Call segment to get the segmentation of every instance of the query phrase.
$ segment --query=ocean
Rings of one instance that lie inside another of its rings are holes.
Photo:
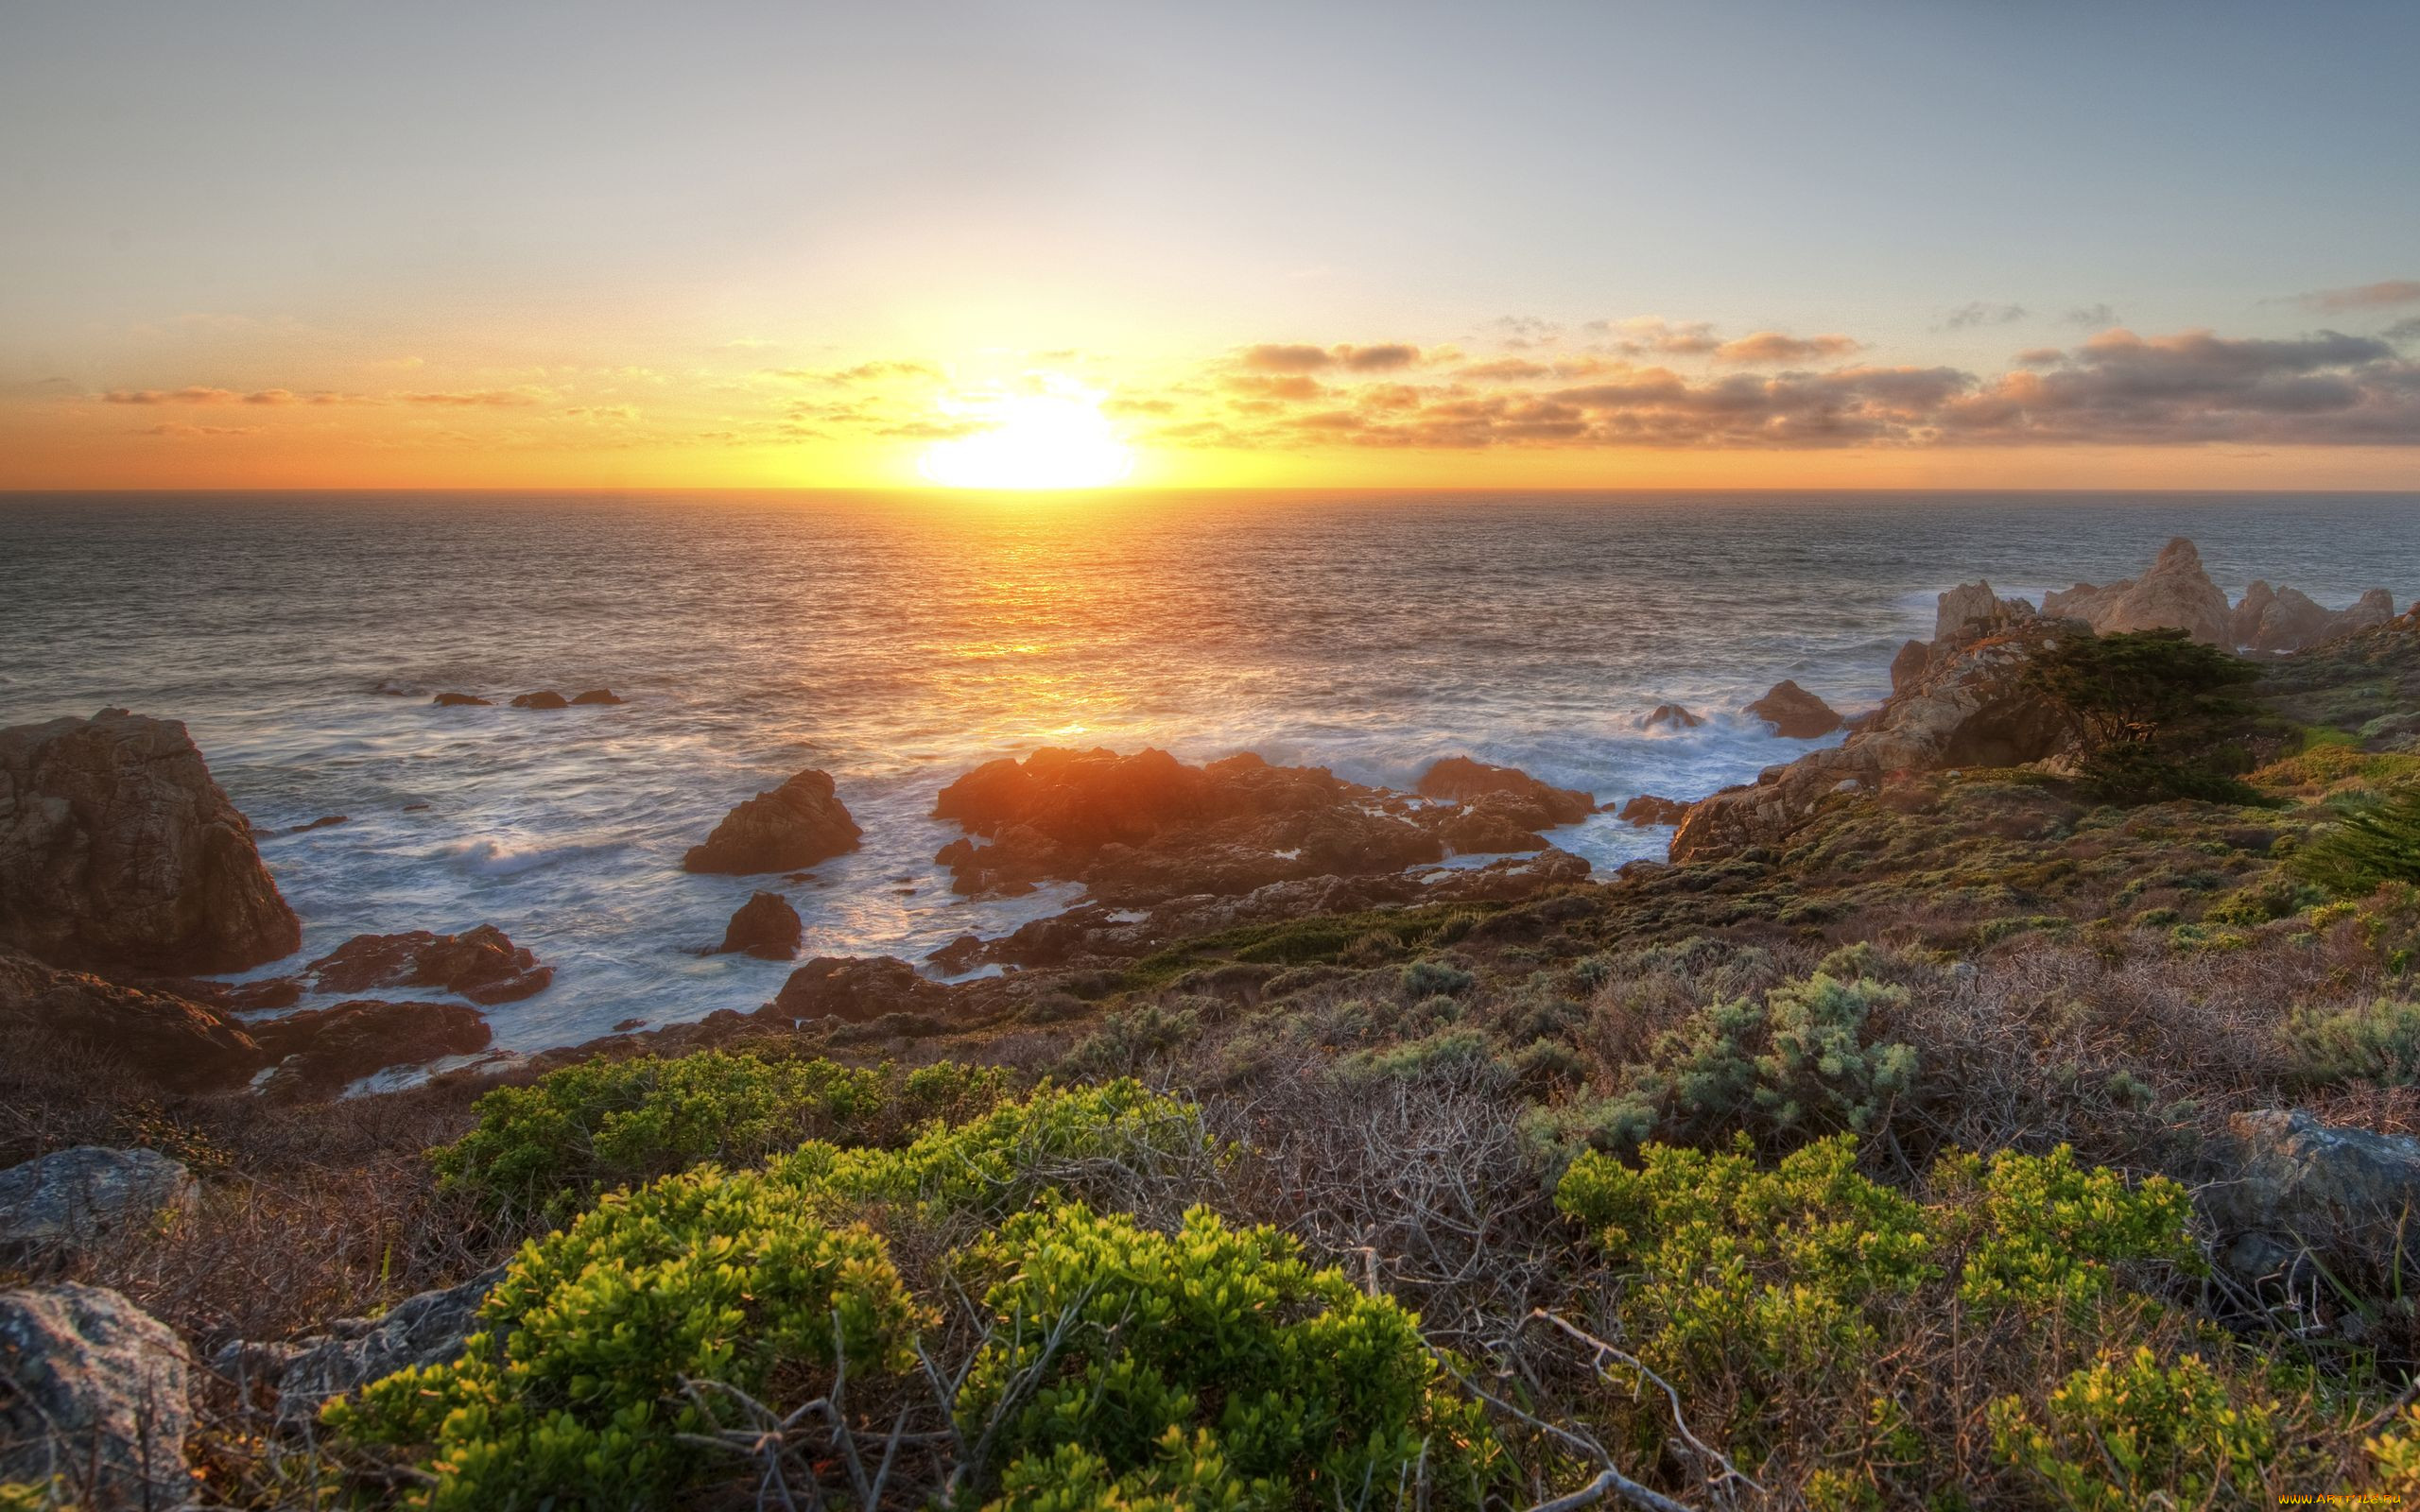
[[[631,1017],[661,1024],[768,1001],[787,966],[700,953],[752,889],[783,890],[806,919],[805,954],[924,954],[961,933],[996,934],[1073,902],[1073,886],[1001,902],[957,899],[931,855],[957,832],[928,817],[936,790],[980,761],[1053,746],[1162,747],[1197,762],[1240,751],[1405,787],[1435,758],[1464,752],[1617,801],[1640,793],[1694,799],[1803,751],[1736,713],[1777,679],[1793,679],[1847,713],[1879,701],[1900,642],[1929,635],[1935,593],[1981,575],[2005,595],[2136,575],[2171,535],[2189,535],[2231,597],[2257,576],[2340,607],[2375,585],[2408,602],[2420,587],[2420,494],[1288,494],[1034,497],[716,493],[0,496],[0,726],[119,707],[185,721],[305,926],[304,959],[357,933],[496,925],[559,969],[548,991],[488,1011],[499,1046],[523,1051],[580,1040]],[[684,875],[677,862],[734,803],[809,765],[831,771],[866,843],[802,883]],[[1550,837],[1603,869],[1663,851],[1668,831],[1633,829],[1605,813]],[[516,693],[612,687],[625,705],[539,713],[503,706]],[[1639,716],[1668,699],[1712,717],[1698,730],[1641,730]],[[441,690],[493,697],[493,708],[434,708]]]

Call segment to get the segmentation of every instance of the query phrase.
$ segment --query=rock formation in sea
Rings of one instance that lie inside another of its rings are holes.
[[[1638,795],[1625,801],[1617,812],[1617,817],[1635,827],[1643,828],[1677,824],[1690,807],[1687,802],[1651,795]]]
[[[615,706],[623,704],[626,700],[614,694],[611,689],[600,688],[584,691],[571,697],[570,704],[577,707],[600,706]]]
[[[795,908],[778,893],[758,891],[734,913],[716,954],[743,953],[765,959],[788,960],[796,954],[804,936],[803,922]]]
[[[2330,610],[2291,587],[2273,588],[2266,580],[2255,580],[2230,615],[2230,640],[2238,647],[2263,654],[2281,654],[2301,650],[2342,636],[2387,623],[2396,615],[2392,598],[2384,589],[2368,589],[2354,605],[2342,610]]]
[[[1872,721],[1840,745],[1765,770],[1754,783],[1728,788],[1690,806],[1671,843],[1669,857],[1676,862],[1710,859],[1776,843],[1805,823],[1835,790],[1885,783],[1895,775],[1965,765],[2012,766],[2057,755],[2072,748],[2074,729],[2054,704],[2023,685],[2022,673],[2034,655],[2064,633],[2048,618],[2013,625],[2001,634],[1948,649],[1923,676],[1887,700]]]
[[[559,692],[552,690],[544,690],[515,696],[510,701],[511,707],[527,710],[559,710],[568,707],[569,701]]]
[[[1485,764],[1464,756],[1452,756],[1432,764],[1417,782],[1416,791],[1426,797],[1466,802],[1492,796],[1513,798],[1544,814],[1550,825],[1576,823],[1597,810],[1593,796],[1578,790],[1557,788],[1516,768]]]
[[[216,782],[182,724],[108,709],[89,719],[66,718],[0,730],[0,939],[60,966],[154,972],[215,972],[245,970],[290,954],[300,946],[300,924],[261,861],[251,826]]]
[[[2179,536],[2165,545],[2151,569],[2139,578],[2126,579],[2101,587],[2086,584],[2046,595],[2041,611],[2046,618],[2082,619],[2098,633],[2106,634],[2167,627],[2185,629],[2194,640],[2220,646],[2232,644],[2232,612],[2223,593],[2208,577],[2192,541]]]
[[[685,852],[683,869],[701,873],[748,874],[801,869],[857,849],[862,832],[836,795],[833,778],[819,769],[801,770],[777,789],[761,792],[735,807],[701,844]]]
[[[493,1032],[476,1009],[459,1004],[363,1000],[302,1011],[251,1024],[253,1034],[275,1067],[259,1087],[262,1096],[279,1099],[333,1096],[353,1081],[390,1068],[422,1066],[448,1057],[474,1054],[489,1046]]]
[[[329,954],[311,962],[303,971],[318,991],[355,994],[397,987],[431,988],[453,992],[480,1005],[495,1005],[532,996],[550,984],[554,968],[540,963],[532,951],[515,945],[498,927],[484,924],[457,936],[422,931],[353,936]]]
[[[1658,705],[1639,720],[1639,729],[1666,728],[1676,729],[1695,729],[1704,724],[1704,719],[1679,704],[1665,702]]]
[[[1840,730],[1842,717],[1818,697],[1789,679],[1775,684],[1765,696],[1745,707],[1744,713],[1772,726],[1777,734],[1787,738],[1818,738]]]
[[[441,692],[432,698],[432,704],[441,707],[492,707],[492,700],[465,693],[458,692]]]
[[[1906,642],[1894,656],[1890,667],[1890,679],[1893,693],[1899,691],[1923,675],[1930,664],[1931,647],[1927,643],[1911,639]]]
[[[949,1003],[951,989],[919,973],[911,964],[890,957],[816,957],[793,971],[771,1005],[759,1011],[758,1017],[776,1022],[797,1022],[828,1017],[861,1022],[891,1013],[942,1011]]]
[[[2034,608],[2027,599],[1998,596],[1986,580],[1979,580],[1970,584],[1962,584],[1938,595],[1933,641],[1937,644],[1964,640],[1996,633],[2009,626],[2035,616]]]

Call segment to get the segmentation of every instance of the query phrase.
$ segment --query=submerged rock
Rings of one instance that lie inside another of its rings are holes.
[[[529,949],[515,946],[499,928],[484,924],[457,936],[416,931],[391,935],[361,935],[347,940],[333,953],[310,963],[305,971],[320,991],[356,993],[395,987],[425,987],[455,992],[475,1003],[491,1005],[532,996],[550,984],[554,968],[541,964]]]
[[[601,688],[580,692],[569,700],[571,705],[579,707],[602,706],[619,706],[627,701],[609,689]]]
[[[787,960],[795,955],[804,937],[803,921],[794,907],[778,893],[757,891],[733,915],[717,953],[742,953],[770,960]]]
[[[2042,611],[2046,617],[2084,620],[2097,633],[2109,634],[2166,627],[2185,629],[2192,639],[2215,645],[2232,645],[2231,611],[2224,594],[2207,576],[2192,541],[2181,537],[2170,540],[2145,576],[2101,587],[2086,584],[2046,595]]]
[[[1704,724],[1703,718],[1678,704],[1667,702],[1658,705],[1639,721],[1641,729],[1666,728],[1678,729],[1695,729]]]
[[[442,692],[433,696],[432,704],[441,707],[492,707],[492,701],[473,695],[458,692]]]
[[[510,701],[511,707],[527,710],[560,710],[567,707],[569,702],[562,694],[553,690],[544,690],[516,696]]]
[[[115,1238],[147,1230],[165,1215],[189,1211],[199,1200],[199,1184],[182,1163],[151,1150],[80,1146],[53,1152],[0,1172],[0,1253],[20,1259],[68,1258],[95,1251]]]
[[[735,807],[701,844],[685,852],[683,869],[700,873],[747,874],[793,870],[809,867],[856,849],[862,833],[836,794],[833,779],[821,770],[808,769],[794,775],[778,789],[761,792]]]
[[[54,969],[21,953],[0,946],[0,1025],[88,1047],[171,1091],[200,1091],[238,1087],[264,1063],[264,1051],[243,1026],[218,1009],[172,994],[114,984],[88,974]]]
[[[116,1292],[75,1283],[0,1291],[0,1377],[11,1389],[0,1395],[0,1481],[46,1485],[55,1473],[65,1478],[83,1504],[102,1512],[124,1508],[187,1507],[194,1496],[182,1448],[192,1425],[185,1350],[174,1332]]]
[[[1819,738],[1841,729],[1841,716],[1820,698],[1788,679],[1774,685],[1763,697],[1746,706],[1745,713],[1771,725],[1778,736],[1800,739]]]
[[[182,725],[109,709],[88,720],[70,717],[0,730],[0,939],[59,966],[162,972],[215,972],[245,970],[290,954],[300,947],[300,923],[260,860],[251,826],[215,782]]]
[[[253,1025],[264,1052],[277,1063],[259,1088],[262,1096],[284,1100],[331,1097],[352,1082],[388,1069],[422,1066],[452,1056],[475,1054],[490,1045],[493,1032],[476,1009],[459,1004],[360,1000],[301,1012]]]

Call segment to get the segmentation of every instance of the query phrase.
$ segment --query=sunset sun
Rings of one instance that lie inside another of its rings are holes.
[[[943,403],[944,411],[974,427],[968,433],[934,443],[920,456],[919,471],[929,480],[949,488],[1028,490],[1099,488],[1125,480],[1135,458],[1099,409],[1101,395],[1063,382],[1050,382],[1042,392]]]

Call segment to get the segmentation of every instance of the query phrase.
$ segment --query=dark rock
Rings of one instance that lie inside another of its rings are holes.
[[[619,706],[627,701],[609,689],[600,688],[584,691],[569,699],[572,706]]]
[[[560,710],[567,707],[569,701],[557,691],[545,690],[517,696],[510,700],[511,707],[528,710]]]
[[[733,915],[717,953],[743,953],[765,959],[785,960],[794,957],[803,939],[803,923],[796,910],[780,894],[758,891]]]
[[[433,705],[443,707],[492,707],[492,701],[475,696],[458,692],[444,692],[437,695],[432,700]]]
[[[958,936],[928,954],[925,959],[939,967],[945,974],[959,975],[977,969],[985,962],[983,954],[986,941],[968,932]]]
[[[1617,817],[1638,828],[1678,824],[1690,806],[1685,802],[1651,795],[1638,795],[1626,801],[1618,811]]]
[[[827,957],[813,958],[792,973],[772,1004],[758,1011],[757,1017],[777,1022],[794,1022],[829,1017],[861,1023],[891,1013],[945,1011],[951,997],[950,989],[918,973],[910,964],[891,957]]]
[[[1416,788],[1422,796],[1467,803],[1490,796],[1511,797],[1545,812],[1552,825],[1575,823],[1597,811],[1594,798],[1585,792],[1556,788],[1518,769],[1484,764],[1468,757],[1455,756],[1437,761],[1421,776]]]
[[[58,1473],[76,1488],[80,1504],[101,1511],[189,1506],[195,1492],[182,1450],[192,1424],[185,1350],[174,1332],[115,1292],[74,1283],[0,1291],[0,1377],[11,1389],[0,1395],[0,1481],[45,1486]]]
[[[2270,1260],[2311,1251],[2363,1260],[2374,1265],[2391,1264],[2407,1247],[2403,1227],[2420,1205],[2420,1141],[2327,1125],[2306,1110],[2268,1109],[2236,1114],[2228,1122],[2234,1146],[2225,1157],[2229,1168],[2201,1192],[2204,1210],[2222,1235],[2238,1236],[2226,1252],[2240,1269],[2267,1272]],[[2267,1243],[2243,1244],[2245,1235]]]
[[[260,860],[251,827],[215,782],[182,725],[112,709],[86,720],[72,717],[0,730],[0,939],[59,966],[162,972],[214,972],[244,970],[290,954],[300,946],[300,924]]]
[[[1774,685],[1763,697],[1746,706],[1745,713],[1767,722],[1782,737],[1802,739],[1818,738],[1841,729],[1841,717],[1825,703],[1789,679]]]
[[[389,1068],[425,1065],[438,1059],[482,1051],[492,1041],[492,1031],[475,1008],[458,1004],[362,1000],[300,1012],[252,1026],[263,1049],[278,1062],[260,1089],[262,1095],[281,1099],[331,1096],[354,1081]]]
[[[648,1021],[643,1018],[632,1017],[621,1020],[612,1026],[613,1033],[626,1033],[645,1026]]]
[[[1922,676],[1930,663],[1931,648],[1926,642],[1910,640],[1905,643],[1891,663],[1890,678],[1893,693],[1899,692]]]
[[[1640,729],[1650,729],[1663,727],[1676,729],[1692,729],[1701,727],[1704,722],[1703,718],[1677,704],[1667,702],[1659,705],[1640,720]]]
[[[21,1260],[66,1258],[91,1253],[116,1238],[147,1230],[165,1216],[191,1211],[199,1199],[199,1185],[183,1164],[152,1150],[78,1146],[48,1154],[0,1172],[0,1253]]]
[[[245,1028],[221,1012],[182,997],[111,983],[90,974],[56,970],[23,954],[0,946],[0,1025],[92,1047],[169,1090],[198,1091],[239,1086],[265,1063],[265,1052]]]
[[[290,827],[285,833],[289,834],[298,834],[337,826],[349,822],[349,816],[332,815],[320,817],[302,824]]]
[[[223,1014],[269,1011],[293,1005],[301,998],[302,985],[298,978],[279,977],[233,984],[194,977],[136,978],[123,985],[147,992],[179,998]]]
[[[278,1391],[277,1419],[287,1426],[312,1423],[324,1402],[408,1368],[433,1366],[458,1358],[468,1335],[479,1328],[478,1309],[506,1271],[499,1265],[454,1287],[420,1293],[400,1301],[377,1317],[341,1318],[327,1325],[327,1332],[285,1344],[230,1344],[213,1357],[213,1366],[229,1379],[273,1387]]]
[[[753,874],[810,867],[857,848],[862,832],[836,795],[833,780],[823,771],[809,769],[796,774],[778,789],[763,792],[735,807],[703,842],[684,854],[683,869],[700,873]]]
[[[304,970],[319,990],[346,994],[394,987],[425,987],[455,992],[475,1003],[491,1005],[532,996],[550,984],[554,968],[540,964],[531,950],[516,946],[494,925],[480,925],[457,936],[418,930],[395,935],[364,935],[350,938],[330,954],[310,963]]]

